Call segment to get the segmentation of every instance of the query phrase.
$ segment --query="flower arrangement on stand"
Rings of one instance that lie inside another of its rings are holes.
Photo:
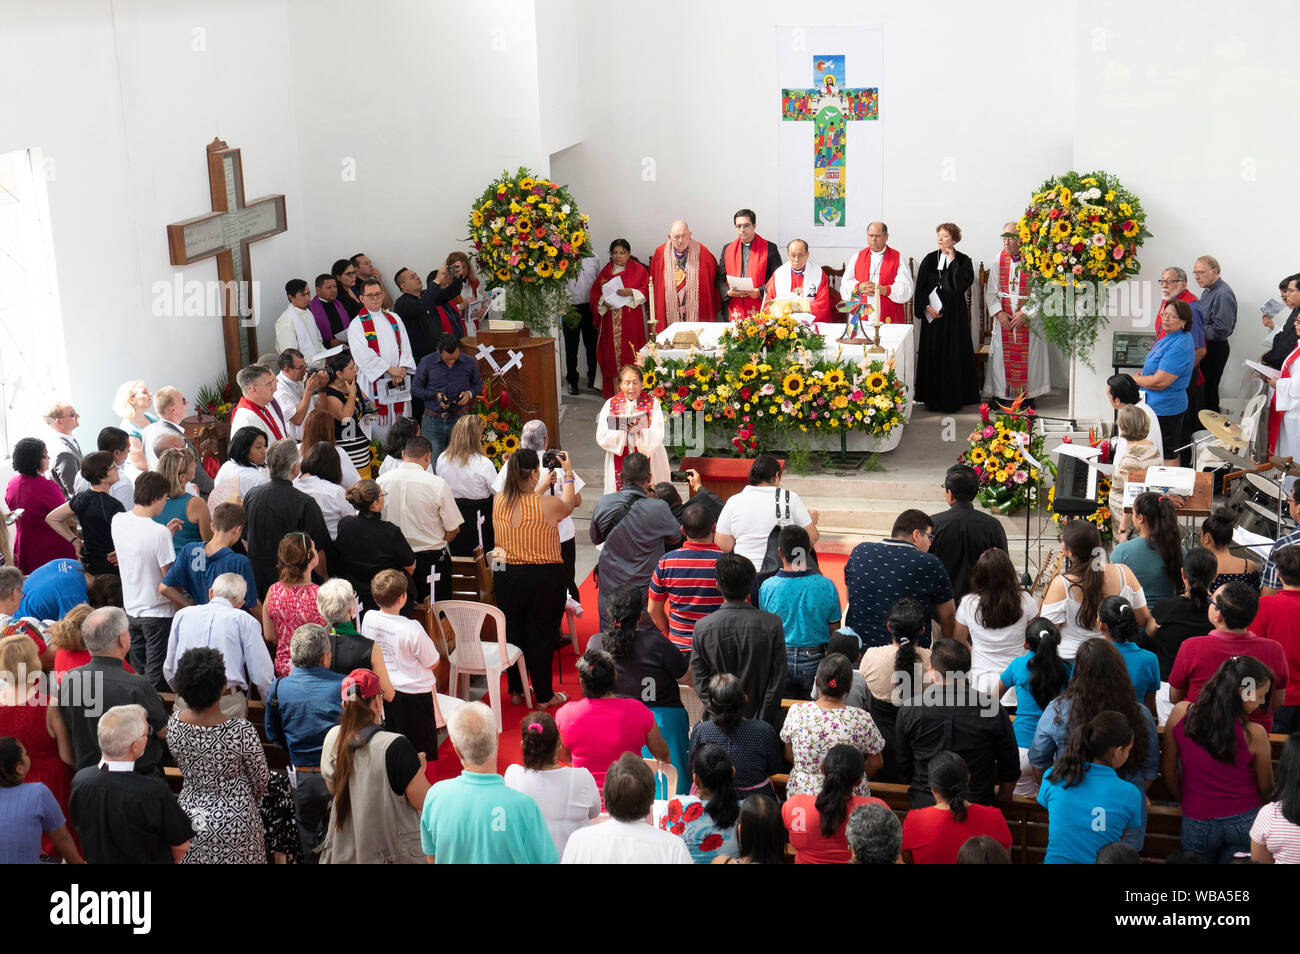
[[[1003,515],[1009,515],[1036,505],[1039,471],[1021,457],[1021,447],[1026,446],[1031,457],[1041,461],[1045,437],[1035,428],[1032,408],[1026,416],[1017,416],[1023,399],[1017,398],[1010,407],[995,415],[989,404],[980,404],[981,422],[968,438],[969,445],[959,458],[959,462],[973,468],[981,484],[976,498],[987,510]]]
[[[654,346],[649,349],[643,384],[660,401],[666,416],[700,412],[705,426],[723,434],[727,450],[739,457],[755,456],[763,448],[791,445],[805,435],[821,436],[860,432],[882,439],[905,422],[906,390],[890,362],[864,360],[858,363],[816,357],[807,345],[820,348],[821,338],[812,327],[786,315],[766,316],[761,314],[736,323],[724,333],[719,357],[692,355],[684,359],[662,359]]]
[[[228,422],[233,412],[234,407],[240,398],[237,387],[228,378],[227,374],[223,370],[213,383],[200,387],[196,396],[194,410],[201,415],[206,413],[220,422]]]
[[[568,189],[520,167],[513,175],[505,171],[484,190],[470,211],[468,240],[474,244],[475,256],[488,290],[499,287],[506,289],[505,318],[521,321],[533,332],[545,335],[553,330],[555,319],[572,311],[566,286],[581,259],[595,256],[588,231],[588,217],[580,212]]]
[[[1139,199],[1124,188],[1116,177],[1101,170],[1082,175],[1073,171],[1048,179],[1032,196],[1029,205],[1017,223],[1024,267],[1031,273],[1030,303],[1038,309],[1047,341],[1059,347],[1068,357],[1079,357],[1091,368],[1091,352],[1105,319],[1105,286],[1139,272],[1137,251],[1151,234],[1145,227],[1146,216]]]

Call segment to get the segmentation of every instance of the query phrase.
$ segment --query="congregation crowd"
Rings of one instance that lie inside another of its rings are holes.
[[[240,371],[226,461],[210,475],[184,428],[188,403],[179,389],[126,381],[93,451],[81,453],[75,408],[60,401],[47,414],[48,435],[16,441],[6,499],[17,533],[0,532],[0,860],[181,863],[364,862],[766,863],[873,863],[1008,862],[1013,838],[1001,808],[1020,795],[1048,812],[1047,863],[1137,862],[1156,779],[1181,807],[1183,860],[1300,862],[1300,735],[1287,738],[1275,771],[1269,735],[1299,729],[1300,530],[1281,538],[1261,567],[1230,554],[1231,514],[1205,519],[1199,546],[1184,550],[1171,502],[1143,493],[1118,529],[1129,538],[1107,555],[1095,524],[1075,519],[1064,526],[1065,565],[1039,600],[1021,589],[999,521],[975,509],[978,475],[960,464],[944,474],[945,512],[902,511],[885,540],[857,544],[843,569],[847,601],[817,564],[818,514],[783,484],[779,459],[757,456],[743,491],[723,501],[689,472],[687,500],[670,480],[662,417],[621,330],[586,369],[607,397],[594,436],[606,455],[603,492],[591,516],[599,629],[577,662],[583,697],[571,700],[551,682],[565,612],[579,612],[574,517],[584,485],[542,421],[530,421],[500,471],[482,452],[484,421],[469,409],[482,387],[475,359],[460,349],[480,301],[470,260],[455,253],[426,280],[402,268],[393,304],[368,256],[342,260],[314,283],[290,281],[274,367],[256,363]],[[512,658],[499,660],[512,706],[530,704],[519,728],[522,760],[498,774],[502,706],[459,700],[440,712],[436,604],[451,597],[452,555],[489,558]],[[1161,371],[1108,382],[1124,441],[1118,471],[1148,459],[1154,435],[1177,438],[1151,394],[1183,380]],[[688,281],[701,267],[700,247],[677,222],[648,269],[682,277],[657,289],[665,322],[714,299]],[[780,257],[744,209],[722,258],[730,275],[753,269],[781,293]],[[907,297],[877,222],[859,294]],[[933,272],[917,276],[948,301],[960,229],[946,222]],[[444,721],[462,773],[430,786]],[[596,293],[603,271],[574,292],[593,325],[611,312]],[[871,784],[906,785],[910,806],[901,821]],[[620,274],[641,267],[620,239],[606,268]],[[1028,394],[1028,369],[1002,371],[1007,395]],[[268,767],[267,743],[287,750],[287,772]],[[689,690],[708,714],[692,726],[684,697]],[[569,383],[576,386],[579,325],[570,350]],[[178,798],[163,777],[173,764],[184,781]],[[742,316],[756,295],[730,295]]]

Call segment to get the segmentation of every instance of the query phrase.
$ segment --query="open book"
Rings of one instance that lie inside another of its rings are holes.
[[[650,421],[650,416],[648,412],[637,411],[623,414],[609,414],[607,420],[607,426],[612,430],[629,430],[635,423],[643,427],[648,426]]]

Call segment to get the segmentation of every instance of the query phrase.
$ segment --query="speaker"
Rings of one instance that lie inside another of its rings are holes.
[[[1096,471],[1083,460],[1062,452],[1059,456],[1058,470],[1056,476],[1053,510],[1060,515],[1070,517],[1088,517],[1097,510],[1096,489]]]

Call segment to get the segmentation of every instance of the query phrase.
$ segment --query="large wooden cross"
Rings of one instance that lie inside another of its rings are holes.
[[[280,193],[245,202],[240,150],[218,139],[207,145],[208,167],[213,212],[166,226],[171,265],[186,265],[215,256],[222,288],[220,297],[228,379],[233,382],[238,371],[257,360],[256,321],[254,314],[250,257],[250,243],[286,231],[285,198]]]
[[[846,228],[846,173],[847,143],[846,122],[878,120],[879,88],[845,88],[845,59],[842,54],[813,56],[815,89],[782,89],[782,121],[814,122],[813,226]]]

